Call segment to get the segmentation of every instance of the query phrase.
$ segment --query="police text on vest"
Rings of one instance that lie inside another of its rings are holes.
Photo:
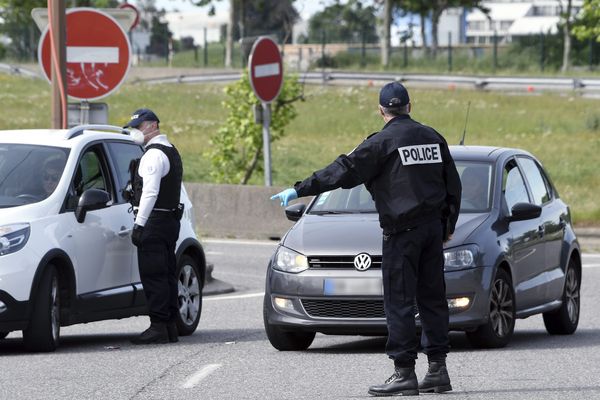
[[[441,163],[442,159],[439,144],[435,144],[417,145],[401,147],[398,150],[400,154],[400,158],[403,165],[426,164],[437,163]]]

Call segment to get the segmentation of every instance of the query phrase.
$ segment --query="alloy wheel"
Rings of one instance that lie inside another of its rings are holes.
[[[580,300],[579,286],[576,272],[573,268],[569,268],[566,281],[565,300],[567,303],[567,310],[569,318],[572,323],[576,323],[578,319],[579,315],[579,298]]]
[[[51,296],[51,303],[50,316],[51,322],[52,336],[55,342],[57,342],[59,337],[60,327],[60,312],[59,295],[58,280],[55,275],[52,280],[50,296]]]
[[[514,318],[513,313],[513,302],[512,293],[508,284],[504,279],[496,279],[492,291],[490,310],[490,317],[494,331],[498,337],[503,337],[510,333]]]
[[[178,279],[178,287],[179,309],[182,321],[187,325],[193,324],[197,317],[200,309],[200,289],[199,280],[194,268],[190,265],[186,264],[181,269]]]

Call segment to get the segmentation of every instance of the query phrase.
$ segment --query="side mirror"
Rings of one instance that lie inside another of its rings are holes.
[[[108,207],[107,203],[111,200],[110,195],[105,191],[98,189],[87,189],[81,196],[75,211],[75,215],[78,222],[81,223],[85,220],[86,213],[89,211],[96,210]]]
[[[300,219],[306,208],[306,205],[302,203],[298,203],[287,207],[285,210],[286,217],[291,221],[297,221]]]
[[[542,208],[537,205],[529,203],[517,203],[512,207],[511,212],[512,215],[509,217],[509,221],[520,221],[533,219],[538,218],[541,214]]]

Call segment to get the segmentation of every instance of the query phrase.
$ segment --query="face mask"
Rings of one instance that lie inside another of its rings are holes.
[[[129,131],[130,136],[133,139],[135,143],[139,145],[143,145],[144,143],[144,134],[141,130],[134,128],[130,128]]]

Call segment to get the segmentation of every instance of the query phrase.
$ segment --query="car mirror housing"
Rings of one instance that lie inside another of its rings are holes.
[[[106,191],[98,189],[87,189],[82,195],[79,200],[78,205],[75,211],[75,215],[78,222],[81,223],[85,220],[86,213],[89,211],[96,210],[108,207],[107,203],[111,200],[110,196]]]
[[[511,210],[511,216],[509,217],[509,221],[520,221],[533,219],[538,218],[541,214],[542,208],[539,206],[534,204],[521,202],[514,205]]]
[[[306,205],[302,203],[298,203],[287,207],[285,210],[286,217],[291,221],[298,221],[301,217],[304,212]]]

